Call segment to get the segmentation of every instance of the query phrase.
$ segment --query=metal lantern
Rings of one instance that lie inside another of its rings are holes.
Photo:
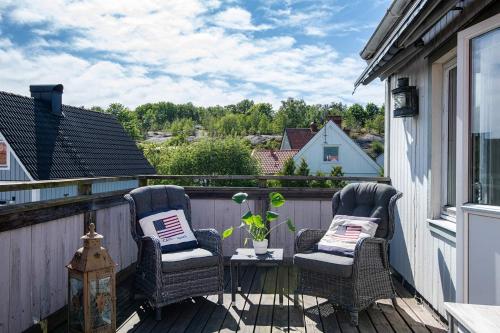
[[[398,87],[392,90],[393,97],[394,101],[394,117],[412,117],[418,114],[418,98],[417,91],[415,86],[409,86],[409,78],[398,78]]]
[[[84,242],[84,246],[76,251],[71,261],[67,266],[68,270],[68,332],[81,332],[90,333],[115,332],[116,328],[116,305],[115,282],[115,264],[104,247],[100,246],[103,236],[95,232],[95,225],[91,223],[87,234],[81,237]]]

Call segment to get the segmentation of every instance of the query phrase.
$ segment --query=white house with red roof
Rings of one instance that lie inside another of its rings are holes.
[[[253,156],[260,162],[262,170],[264,174],[275,174],[282,170],[284,164],[287,159],[293,158],[296,165],[298,166],[303,158],[306,161],[312,175],[320,171],[328,175],[334,166],[341,166],[345,176],[379,176],[381,167],[352,139],[341,129],[341,117],[333,117],[319,130],[313,122],[310,128],[289,128],[285,129],[280,151],[267,150],[263,151],[254,151]]]

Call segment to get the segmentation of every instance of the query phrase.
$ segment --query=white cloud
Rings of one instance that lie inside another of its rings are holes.
[[[15,41],[0,37],[0,76],[2,80],[2,89],[26,95],[30,83],[64,83],[66,103],[78,105],[104,105],[117,101],[133,107],[146,102],[165,100],[176,102],[191,102],[205,105],[234,103],[244,98],[251,98],[279,105],[279,101],[288,97],[301,97],[310,103],[325,103],[333,101],[382,103],[384,94],[380,84],[373,85],[352,96],[353,83],[365,65],[358,56],[341,57],[335,49],[325,44],[299,44],[292,35],[256,37],[253,32],[269,28],[262,24],[256,24],[250,12],[238,7],[220,9],[220,1],[203,2],[196,0],[144,1],[126,0],[118,2],[95,0],[68,2],[62,0],[46,1],[18,1],[10,4],[12,10],[7,11],[8,18],[28,27],[36,23],[31,32],[37,37],[27,46],[17,45]],[[309,34],[319,36],[325,31],[311,24],[306,27]],[[292,17],[290,22],[299,22],[320,14],[312,13]],[[71,35],[71,39],[53,40],[60,30]]]
[[[234,7],[225,10],[217,14],[214,18],[214,23],[218,26],[225,28],[239,30],[255,31],[260,30],[266,30],[272,27],[269,25],[254,25],[252,22],[252,16],[250,12],[239,7]]]

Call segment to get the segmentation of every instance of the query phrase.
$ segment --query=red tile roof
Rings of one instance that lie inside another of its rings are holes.
[[[261,166],[263,174],[275,174],[279,172],[282,168],[286,160],[292,158],[299,151],[295,149],[296,150],[276,150],[278,151],[268,150],[254,151],[252,155],[258,160]]]
[[[286,128],[285,133],[288,138],[289,143],[292,150],[299,150],[303,148],[314,136],[318,132],[314,132],[309,128]]]

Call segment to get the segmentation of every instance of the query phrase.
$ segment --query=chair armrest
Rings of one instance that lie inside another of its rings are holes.
[[[194,230],[194,234],[200,246],[205,249],[209,250],[222,256],[222,243],[221,238],[218,232],[214,229],[197,229],[199,230]]]
[[[314,245],[319,242],[322,237],[323,237],[327,230],[309,229],[301,229],[297,234],[295,242],[295,253],[301,253],[313,250]]]
[[[370,263],[372,264],[378,261],[382,263],[385,269],[389,269],[388,252],[388,242],[385,238],[368,237],[360,240],[356,245],[354,255],[354,266],[361,266],[366,263]]]
[[[153,276],[160,276],[162,271],[161,269],[162,259],[161,260],[162,255],[160,241],[157,237],[151,236],[142,236],[139,240],[138,244],[139,244],[137,263],[137,270],[141,272],[146,274],[150,274]]]

